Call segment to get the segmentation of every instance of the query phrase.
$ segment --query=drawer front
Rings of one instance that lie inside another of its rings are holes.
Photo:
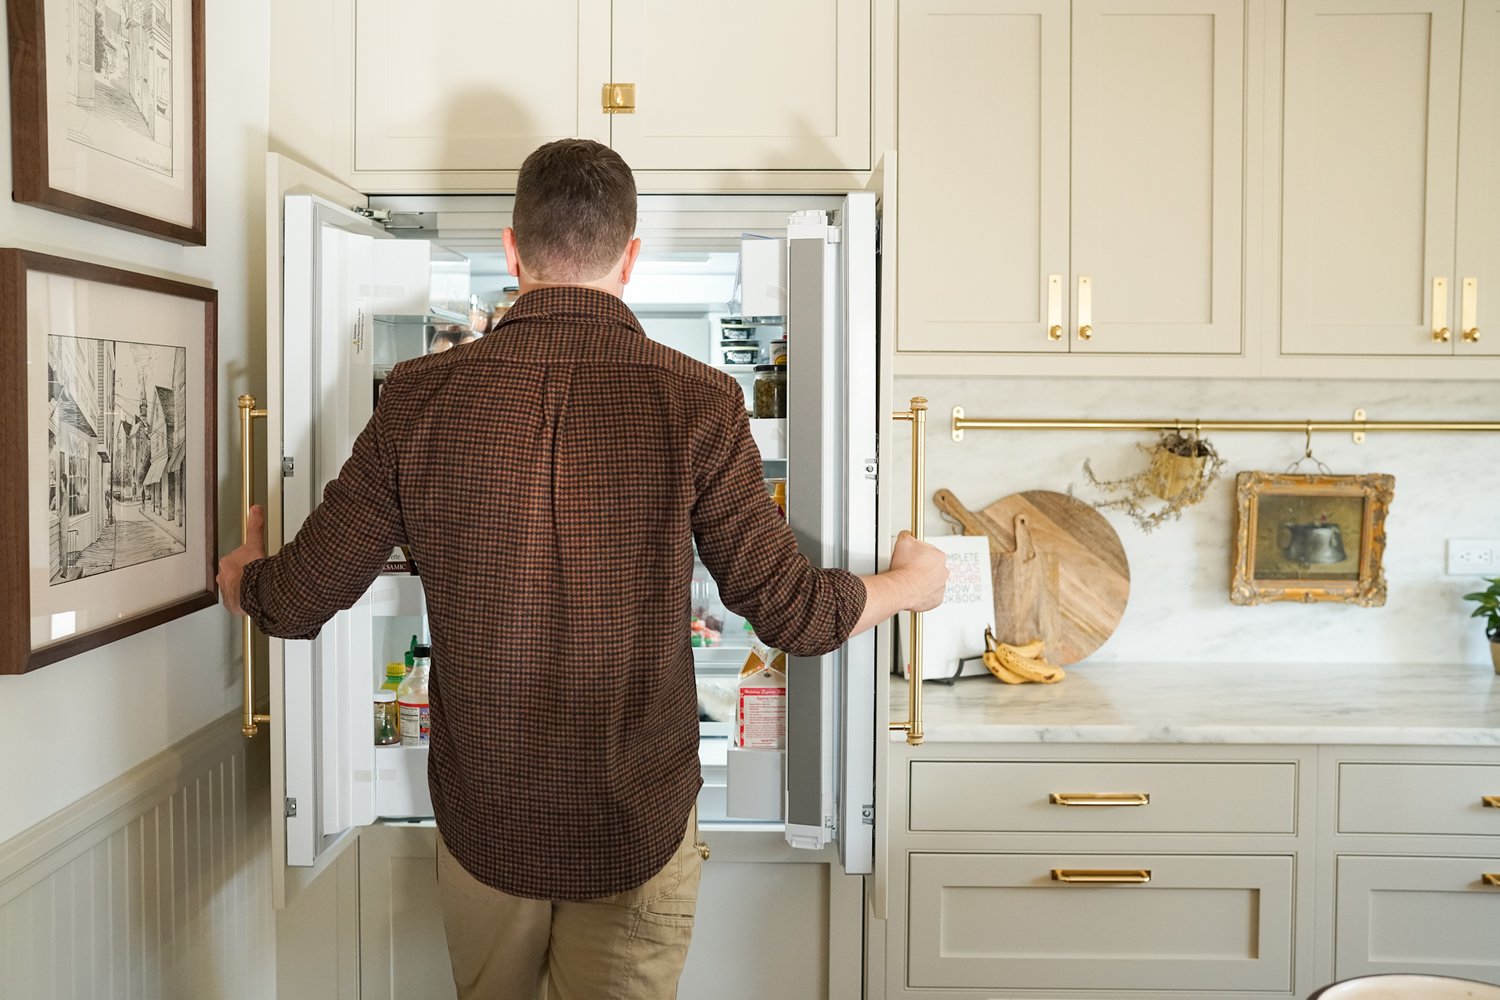
[[[1293,858],[1279,856],[1076,855],[922,853],[909,855],[908,987],[1077,990],[1290,990],[1292,980]],[[1083,872],[1114,871],[1149,872],[1150,881],[1140,884],[1064,883],[1053,879],[1053,868]]]
[[[1374,973],[1406,972],[1446,975],[1500,984],[1500,886],[1486,883],[1486,873],[1500,883],[1500,856],[1451,858],[1364,857],[1342,856],[1337,860],[1337,897],[1335,963],[1338,979]]]
[[[1500,764],[1399,764],[1346,762],[1339,765],[1338,810],[1338,831],[1344,833],[1458,835],[1500,836]]]
[[[1057,762],[1013,761],[916,761],[911,764],[910,828],[914,831],[991,832],[1295,833],[1296,763]]]

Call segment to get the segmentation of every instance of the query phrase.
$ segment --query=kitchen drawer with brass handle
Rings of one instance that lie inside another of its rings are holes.
[[[1205,762],[1141,761],[1137,762],[997,761],[913,761],[910,766],[910,830],[915,832],[1206,833],[1295,834],[1297,764],[1293,762]]]
[[[1500,837],[1500,764],[1458,764],[1343,762],[1338,769],[1338,831],[1342,834],[1413,834]]]

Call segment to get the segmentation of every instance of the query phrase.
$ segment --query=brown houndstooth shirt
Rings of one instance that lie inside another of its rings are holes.
[[[482,882],[512,894],[551,899],[597,898],[640,885],[673,855],[699,787],[697,699],[688,625],[694,541],[727,606],[754,623],[762,640],[798,655],[816,655],[841,645],[864,609],[864,585],[847,572],[810,567],[767,492],[739,386],[727,376],[648,339],[630,310],[616,297],[586,288],[548,288],[522,295],[497,331],[478,342],[396,366],[382,389],[379,407],[322,502],[279,554],[245,567],[240,600],[261,630],[274,636],[306,639],[366,591],[395,544],[409,544],[426,589],[433,649],[432,726],[428,777],[439,827],[454,857]]]

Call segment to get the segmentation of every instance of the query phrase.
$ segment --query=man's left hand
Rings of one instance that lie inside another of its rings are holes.
[[[245,614],[240,604],[240,585],[244,567],[252,562],[265,557],[264,509],[257,505],[251,507],[248,524],[247,541],[236,549],[221,558],[216,579],[224,607],[232,614],[241,616]]]

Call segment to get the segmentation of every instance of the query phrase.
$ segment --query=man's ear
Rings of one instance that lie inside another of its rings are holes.
[[[514,231],[512,227],[505,227],[500,234],[508,271],[510,275],[519,279],[521,275],[521,261]]]
[[[627,245],[622,260],[620,279],[622,285],[628,284],[641,249],[641,238],[635,237]]]

